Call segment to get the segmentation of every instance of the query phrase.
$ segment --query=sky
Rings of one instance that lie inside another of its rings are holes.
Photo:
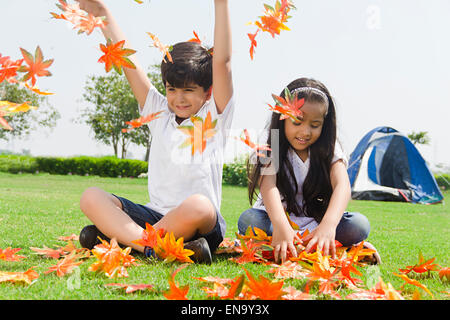
[[[312,77],[324,83],[336,101],[339,138],[348,156],[368,131],[378,126],[390,126],[405,134],[415,131],[427,131],[432,143],[427,146],[419,146],[419,150],[431,167],[441,163],[450,166],[450,146],[449,140],[450,111],[450,0],[313,0],[292,0],[298,9],[291,12],[292,17],[287,24],[290,29],[274,39],[267,33],[258,35],[255,59],[251,60],[249,54],[250,43],[247,34],[255,32],[255,27],[247,24],[262,15],[264,2],[273,6],[275,0],[229,0],[233,42],[232,68],[236,105],[232,130],[238,136],[244,127],[255,134],[264,128],[270,114],[266,103],[273,103],[272,93],[279,94],[288,83],[300,77]],[[39,78],[37,83],[40,88],[56,93],[47,100],[62,114],[55,129],[34,132],[27,140],[0,141],[0,149],[18,152],[26,150],[37,156],[111,155],[114,149],[95,141],[89,127],[73,122],[87,105],[82,97],[87,78],[92,75],[105,75],[104,65],[96,62],[101,55],[98,44],[106,42],[99,29],[90,35],[80,35],[63,21],[52,19],[49,12],[59,12],[56,6],[57,0],[0,0],[0,31],[0,53],[13,59],[21,58],[19,47],[33,52],[39,44],[46,59],[56,59],[51,67],[52,77]],[[162,59],[161,53],[151,45],[147,32],[155,33],[163,43],[172,44],[190,39],[194,29],[208,46],[213,44],[214,15],[214,0],[144,0],[143,5],[131,0],[105,0],[135,50],[140,65],[146,69]],[[230,139],[227,150],[227,162],[247,148],[240,141]],[[144,148],[131,146],[130,158],[143,159],[145,152]]]

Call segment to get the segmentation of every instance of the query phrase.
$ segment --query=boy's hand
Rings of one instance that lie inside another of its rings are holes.
[[[81,9],[97,17],[101,16],[105,16],[107,12],[106,7],[102,0],[74,0],[79,3],[80,9]]]

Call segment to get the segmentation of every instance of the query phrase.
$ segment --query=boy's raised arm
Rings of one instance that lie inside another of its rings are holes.
[[[232,45],[230,21],[229,15],[228,0],[214,0],[215,4],[215,18],[214,41],[213,66],[213,94],[218,111],[220,115],[225,109],[233,93],[231,65]]]
[[[80,3],[80,8],[96,16],[105,16],[107,21],[107,26],[102,31],[106,39],[111,39],[114,43],[125,40],[125,44],[124,47],[129,48],[133,48],[128,42],[124,34],[115,20],[111,12],[107,7],[102,0],[75,0]],[[149,90],[152,85],[146,74],[137,62],[135,55],[128,57],[135,65],[137,69],[123,68],[126,77],[141,109],[144,107],[145,101]]]

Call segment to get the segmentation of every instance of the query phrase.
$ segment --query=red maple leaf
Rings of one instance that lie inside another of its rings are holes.
[[[22,259],[26,258],[25,256],[17,255],[16,254],[17,252],[21,250],[21,248],[17,248],[11,249],[13,248],[9,247],[5,249],[1,249],[0,247],[0,260],[11,261],[19,261]]]
[[[122,68],[125,67],[135,69],[136,67],[132,61],[126,57],[135,53],[136,51],[131,49],[123,48],[125,41],[125,39],[114,44],[109,38],[106,45],[100,44],[100,50],[105,54],[99,58],[98,63],[105,63],[105,69],[108,73],[112,68],[121,75],[122,73]]]
[[[169,275],[169,290],[167,291],[163,294],[166,299],[171,300],[188,300],[187,295],[189,291],[189,285],[183,286],[180,287],[175,281],[175,277],[178,272],[187,266],[187,264],[183,264],[185,265],[182,265],[173,272],[172,273],[170,277]]]

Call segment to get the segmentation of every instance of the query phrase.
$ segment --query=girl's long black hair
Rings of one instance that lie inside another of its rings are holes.
[[[295,199],[298,189],[297,183],[291,182],[296,181],[292,165],[288,159],[288,153],[290,145],[285,134],[285,122],[290,119],[280,120],[280,114],[272,113],[267,144],[272,148],[272,136],[274,128],[279,135],[278,162],[276,176],[276,185],[279,191],[287,206],[286,211],[297,216],[302,215],[313,217],[316,221],[320,222],[328,206],[332,192],[332,187],[330,177],[331,162],[333,158],[336,139],[336,114],[334,102],[327,88],[319,81],[308,78],[299,78],[290,83],[286,88],[292,93],[295,89],[303,87],[310,87],[318,89],[325,93],[328,99],[328,111],[325,117],[321,134],[317,141],[310,146],[309,155],[310,167],[303,185],[303,204],[298,204]],[[247,160],[248,186],[249,203],[252,204],[257,195],[257,189],[260,181],[262,168],[266,166],[258,156],[256,161]],[[309,90],[310,91],[299,92],[297,98],[312,102],[327,103],[321,95]],[[269,151],[268,157],[272,162],[275,158]],[[285,98],[284,89],[280,96]]]

